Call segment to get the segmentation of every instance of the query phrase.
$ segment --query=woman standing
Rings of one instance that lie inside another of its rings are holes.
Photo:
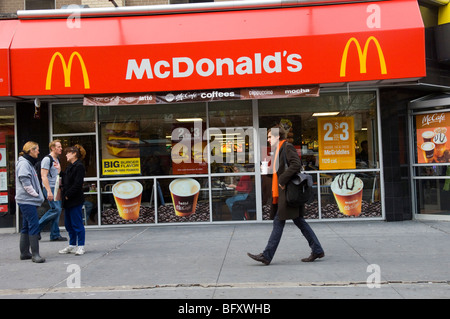
[[[85,231],[82,214],[82,207],[85,200],[82,187],[85,174],[85,168],[82,162],[86,154],[86,152],[82,146],[78,144],[74,146],[66,149],[66,157],[69,164],[63,175],[62,199],[65,212],[65,227],[69,234],[69,246],[59,251],[62,254],[75,253],[75,255],[82,255],[86,252],[84,248],[85,242]]]
[[[39,146],[36,142],[28,141],[23,147],[23,151],[19,153],[19,158],[16,164],[16,194],[15,199],[22,213],[23,221],[20,238],[20,260],[32,259],[33,262],[40,263],[46,262],[44,258],[39,255],[39,220],[37,212],[37,208],[44,202],[43,194],[40,186],[38,177],[34,167],[38,159],[39,151]]]

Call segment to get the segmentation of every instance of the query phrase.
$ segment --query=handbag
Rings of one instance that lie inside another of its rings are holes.
[[[313,194],[312,190],[313,182],[312,176],[301,171],[292,176],[286,186],[285,196],[287,205],[291,207],[299,207],[307,203],[311,198]],[[285,165],[288,166],[287,160],[285,156]]]

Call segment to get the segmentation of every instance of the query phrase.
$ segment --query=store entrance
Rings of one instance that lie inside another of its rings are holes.
[[[411,171],[412,181],[411,189],[412,193],[412,197],[415,201],[413,204],[415,218],[422,219],[445,219],[450,220],[450,143],[448,140],[450,136],[450,98],[447,93],[446,95],[432,95],[410,102],[409,106],[411,111],[410,126]]]

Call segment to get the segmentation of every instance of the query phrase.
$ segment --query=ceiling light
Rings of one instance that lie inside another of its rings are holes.
[[[313,116],[334,116],[339,114],[339,112],[320,112],[318,113],[313,113],[312,117]]]
[[[203,121],[202,118],[183,118],[179,119],[175,119],[179,122],[190,122]]]

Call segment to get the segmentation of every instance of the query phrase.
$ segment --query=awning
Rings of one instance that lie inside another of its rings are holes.
[[[141,16],[81,18],[75,14],[67,19],[21,20],[11,46],[12,95],[16,96],[79,95],[142,92],[159,92],[181,90],[201,90],[217,88],[239,88],[376,81],[417,79],[426,75],[424,29],[416,0],[398,0],[304,7]]]
[[[11,94],[10,72],[9,49],[15,29],[18,24],[18,20],[4,20],[0,22],[0,96],[10,96]]]

